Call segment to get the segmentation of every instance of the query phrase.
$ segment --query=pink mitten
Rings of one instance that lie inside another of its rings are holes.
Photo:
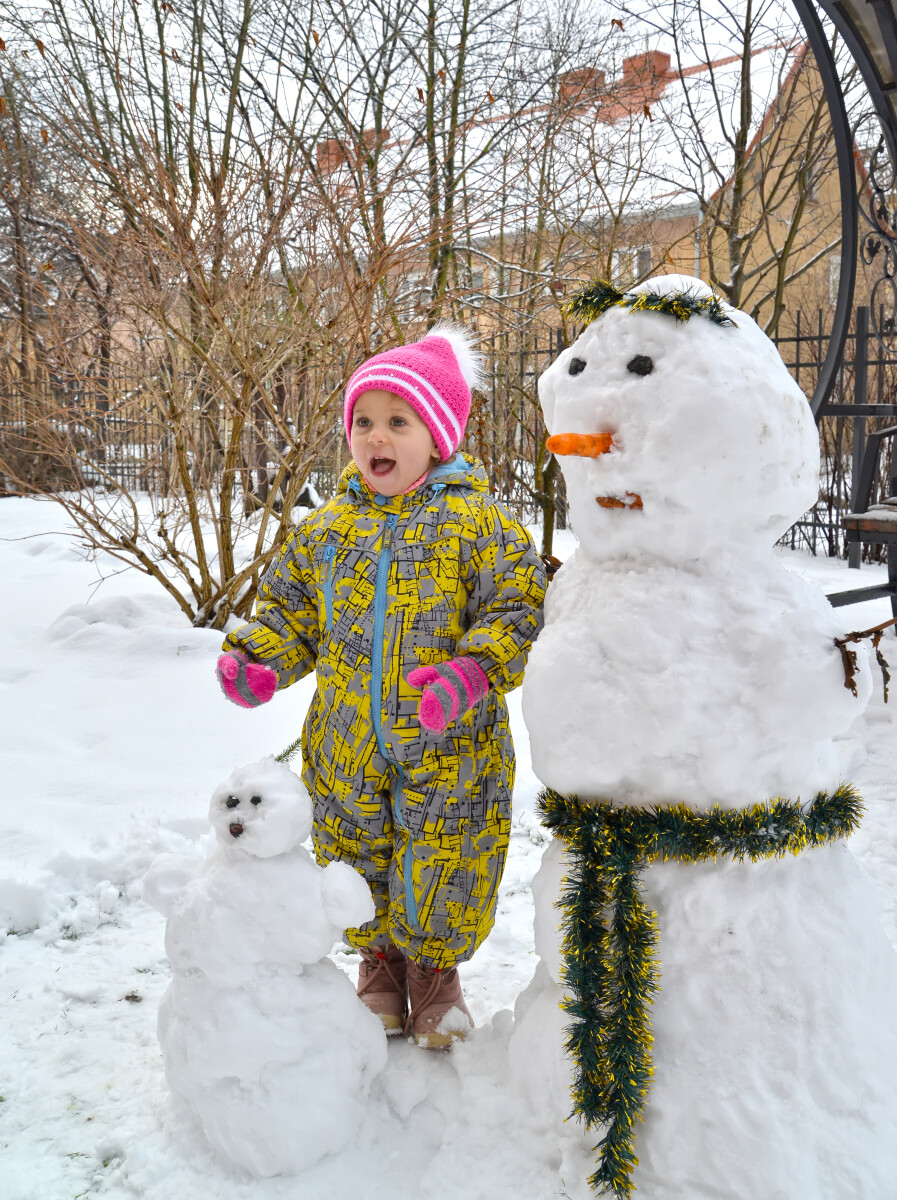
[[[240,651],[233,650],[222,654],[217,661],[217,676],[221,687],[226,697],[234,703],[245,708],[253,708],[269,701],[277,688],[277,676],[275,671],[270,667],[252,662]]]
[[[465,656],[450,660],[437,666],[424,666],[412,670],[407,677],[409,683],[414,687],[424,688],[419,705],[419,721],[424,728],[432,732],[443,732],[449,723],[468,710],[489,692],[490,686],[487,676],[472,658]]]

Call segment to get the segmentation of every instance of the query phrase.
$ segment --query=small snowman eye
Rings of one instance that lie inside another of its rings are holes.
[[[586,369],[587,362],[575,356],[570,362],[568,368],[568,373],[572,376],[576,376]]]
[[[253,795],[250,799],[250,803],[255,806],[259,805],[262,801],[262,797],[258,795]]]
[[[651,373],[654,368],[654,363],[652,357],[640,354],[636,354],[627,364],[627,370],[632,373],[641,376],[645,376]]]
[[[240,802],[239,798],[233,796],[229,796],[226,801],[226,807],[230,809],[234,808],[238,806]]]

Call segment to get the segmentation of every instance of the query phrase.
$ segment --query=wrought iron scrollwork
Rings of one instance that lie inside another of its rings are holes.
[[[867,179],[868,189],[860,207],[861,216],[870,227],[861,237],[860,253],[864,263],[878,273],[870,293],[870,325],[875,336],[890,357],[897,354],[897,198],[894,193],[897,182],[897,168],[890,155],[885,137],[881,136],[868,162]]]

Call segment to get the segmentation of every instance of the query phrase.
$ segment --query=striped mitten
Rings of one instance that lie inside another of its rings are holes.
[[[234,703],[245,708],[254,708],[269,701],[277,688],[277,674],[273,669],[265,665],[252,662],[241,651],[233,650],[220,655],[217,661],[217,675],[219,683],[226,697]]]
[[[412,670],[407,677],[409,683],[414,687],[424,688],[419,705],[419,721],[424,728],[432,732],[443,732],[448,725],[471,708],[489,692],[490,686],[487,676],[472,658],[465,656],[450,660],[437,666],[424,666]]]

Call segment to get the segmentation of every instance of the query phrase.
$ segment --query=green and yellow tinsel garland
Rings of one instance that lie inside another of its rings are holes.
[[[543,822],[566,844],[571,865],[558,905],[563,912],[565,1009],[572,1018],[565,1045],[574,1062],[573,1111],[590,1128],[601,1126],[607,1130],[598,1147],[598,1168],[589,1181],[598,1193],[627,1198],[633,1194],[632,1172],[638,1161],[634,1151],[634,1123],[640,1120],[652,1074],[652,1039],[648,1010],[658,989],[657,923],[640,894],[638,874],[647,864],[671,859],[695,863],[725,855],[736,860],[779,857],[848,836],[859,826],[863,804],[853,787],[843,784],[832,796],[821,793],[807,806],[780,798],[745,809],[695,812],[683,805],[655,808],[619,807],[606,802],[588,804],[545,788],[538,799]]]
[[[695,315],[704,316],[718,326],[734,326],[735,322],[728,316],[723,302],[715,293],[708,296],[691,289],[673,293],[637,292],[622,292],[607,280],[597,279],[583,287],[561,307],[564,315],[588,324],[612,307],[624,307],[632,312],[651,311],[673,316],[677,321],[685,322]]]

